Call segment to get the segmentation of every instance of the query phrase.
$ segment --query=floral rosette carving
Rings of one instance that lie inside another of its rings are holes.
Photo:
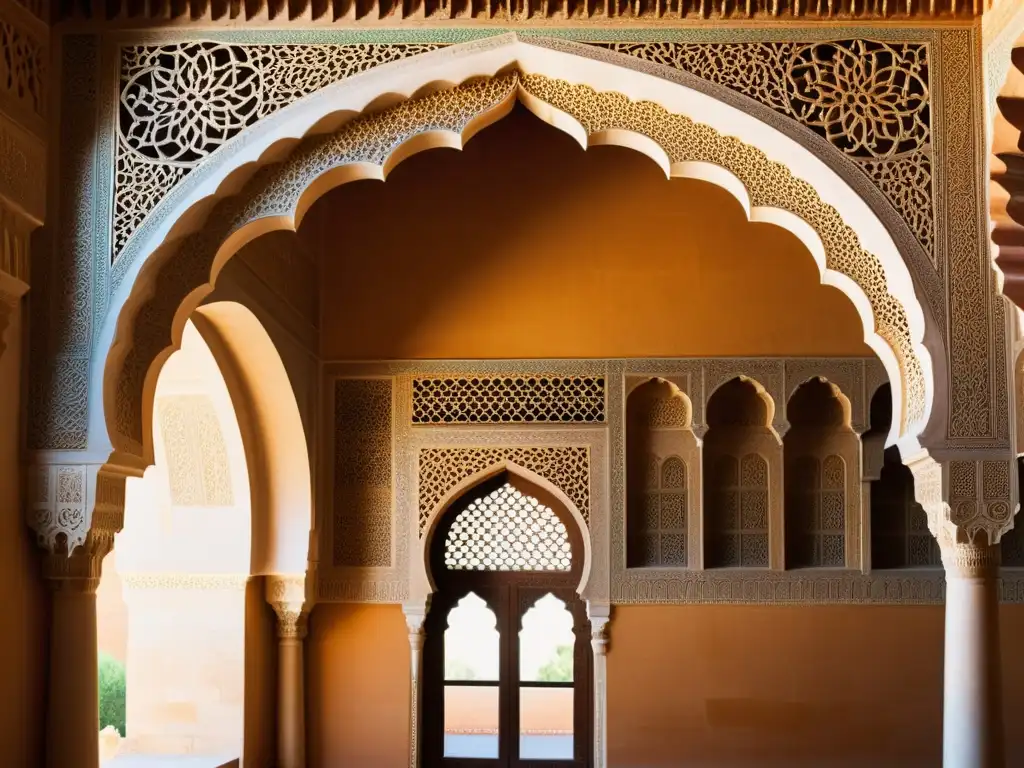
[[[927,82],[927,66],[923,47],[904,46],[899,49],[889,45],[863,40],[803,46],[795,52],[787,69],[786,80],[792,110],[798,119],[806,125],[820,129],[833,144],[851,156],[865,158],[885,158],[919,149],[929,141],[929,94]]]
[[[124,85],[120,98],[122,136],[129,147],[150,160],[172,163],[193,163],[208,155],[260,117],[263,92],[263,68],[253,49],[207,42],[196,42],[160,48],[145,59]]]

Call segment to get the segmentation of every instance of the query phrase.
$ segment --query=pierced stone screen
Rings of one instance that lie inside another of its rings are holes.
[[[565,423],[591,423],[605,421],[605,382],[603,377],[569,377],[530,375],[531,376],[422,378],[413,378],[413,424],[518,423],[550,422]]]
[[[458,515],[448,532],[445,544],[445,566],[451,570],[492,571],[568,571],[571,567],[571,547],[565,526],[553,511],[508,483],[487,495],[474,501]]]

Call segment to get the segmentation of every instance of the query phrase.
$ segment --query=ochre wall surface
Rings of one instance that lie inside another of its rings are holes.
[[[609,764],[611,768],[793,768],[933,768],[941,762],[943,611],[941,606],[892,607],[888,606],[647,606],[615,609],[608,669]],[[308,649],[310,765],[314,768],[403,768],[407,765],[408,643],[400,607],[320,604],[314,610]],[[1006,723],[1011,724],[1024,708],[1024,606],[1005,606],[1001,612]],[[1011,727],[1007,732],[1007,765],[1024,765],[1024,733]]]
[[[4,335],[6,349],[0,357],[0,507],[0,601],[3,608],[5,630],[0,635],[0,656],[3,660],[3,672],[0,676],[0,745],[3,749],[0,764],[14,766],[34,766],[43,764],[43,730],[47,681],[46,670],[48,651],[48,597],[41,578],[40,552],[21,514],[23,508],[19,480],[23,476],[18,451],[21,434],[19,396],[22,390],[19,366],[22,347],[22,327],[18,313],[14,313]]]
[[[321,260],[321,351],[324,359],[792,355],[864,355],[863,328],[852,304],[837,289],[821,286],[814,260],[793,234],[772,225],[749,223],[740,204],[728,192],[706,182],[667,178],[653,161],[631,149],[599,146],[584,152],[573,139],[519,109],[472,139],[463,152],[435,149],[402,162],[385,183],[364,180],[339,187],[313,206],[300,227],[300,235]]]

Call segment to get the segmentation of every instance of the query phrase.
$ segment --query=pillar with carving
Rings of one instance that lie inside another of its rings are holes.
[[[987,460],[951,460],[940,463],[926,455],[908,463],[915,476],[915,495],[928,514],[930,530],[939,542],[946,579],[943,744],[943,768],[1005,768],[999,628],[999,539],[1008,528],[1017,504],[1015,483],[1010,481],[1014,458]]]
[[[611,614],[611,605],[606,603],[596,604],[591,601],[588,605],[588,614],[591,626],[591,643],[593,654],[593,696],[594,702],[593,725],[594,763],[595,768],[607,768],[607,661],[608,633]]]
[[[304,640],[306,636],[307,620],[306,579],[304,575],[292,576],[271,576],[266,579],[267,599],[277,615],[279,648],[278,657],[278,717],[277,762],[278,768],[305,768],[306,761]]]
[[[423,650],[425,638],[424,626],[427,610],[427,603],[403,603],[403,609],[406,619],[410,649],[410,751],[409,768],[420,768],[419,734],[419,708],[422,691],[422,672]]]
[[[96,596],[104,557],[112,550],[116,533],[123,527],[125,478],[130,475],[141,476],[141,468],[131,469],[92,465],[53,465],[34,468],[33,483],[38,492],[28,511],[28,522],[45,551],[43,575],[53,593],[50,638],[49,687],[46,720],[46,768],[99,768],[98,663]]]

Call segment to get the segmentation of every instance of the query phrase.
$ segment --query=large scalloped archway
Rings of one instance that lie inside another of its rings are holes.
[[[864,323],[866,341],[881,359],[893,384],[895,418],[890,439],[912,448],[943,397],[944,377],[936,375],[925,341],[929,318],[918,301],[910,274],[888,230],[857,193],[814,153],[751,115],[688,87],[596,57],[530,44],[511,35],[453,47],[385,65],[322,90],[261,122],[215,153],[156,208],[136,234],[114,273],[120,278],[100,337],[102,353],[94,363],[90,439],[108,441],[112,449],[152,458],[151,439],[143,415],[145,399],[163,361],[178,343],[186,319],[207,295],[226,261],[250,240],[275,229],[296,229],[312,203],[331,188],[355,179],[383,179],[403,158],[432,147],[461,148],[475,133],[506,115],[518,100],[539,117],[572,135],[583,147],[613,143],[636,149],[654,159],[669,176],[697,178],[721,185],[738,199],[751,219],[783,226],[798,236],[815,258],[824,283],[840,288],[854,304]]]

